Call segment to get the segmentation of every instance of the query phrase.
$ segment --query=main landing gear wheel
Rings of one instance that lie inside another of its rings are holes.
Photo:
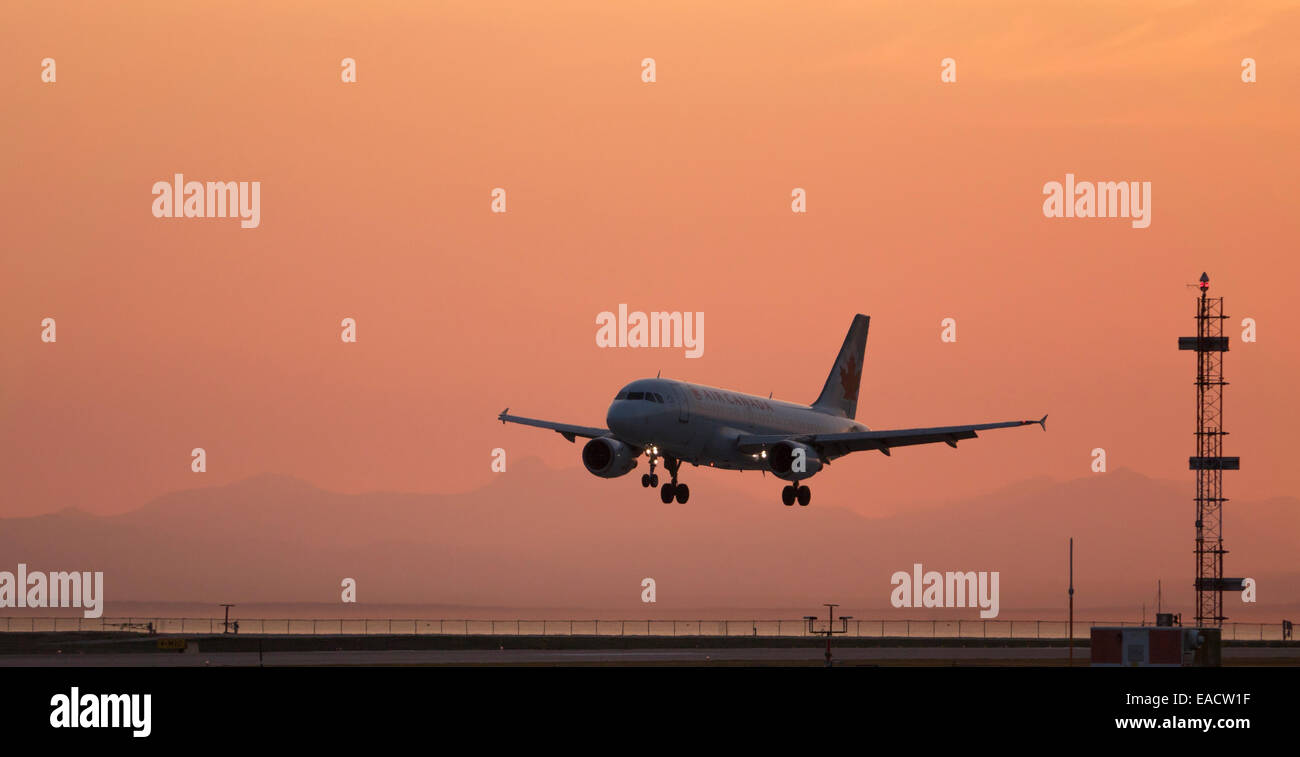
[[[664,483],[660,491],[661,501],[666,504],[670,503],[675,497],[679,504],[684,504],[688,501],[690,492],[688,486],[684,484]]]
[[[663,457],[663,463],[671,475],[671,481],[662,485],[660,492],[661,501],[665,504],[671,503],[675,497],[679,504],[684,504],[689,500],[689,486],[677,483],[677,474],[680,467],[680,460],[668,457]],[[658,485],[658,475],[650,474],[651,486]],[[654,464],[652,459],[652,469]]]
[[[782,490],[781,498],[784,506],[792,506],[797,499],[800,506],[807,506],[811,498],[811,493],[809,487],[796,484],[785,486]]]

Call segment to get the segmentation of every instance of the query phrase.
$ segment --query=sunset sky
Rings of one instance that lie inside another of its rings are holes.
[[[1034,477],[1087,477],[1094,447],[1106,449],[1108,468],[1187,482],[1190,552],[1195,356],[1176,350],[1177,337],[1195,334],[1193,282],[1206,270],[1229,318],[1224,454],[1242,456],[1242,471],[1224,476],[1231,499],[1294,494],[1300,486],[1292,448],[1297,423],[1300,148],[1300,4],[1151,2],[971,4],[590,2],[515,3],[14,3],[1,14],[0,197],[5,213],[0,269],[0,516],[36,515],[75,506],[99,514],[126,512],[165,492],[280,472],[334,491],[466,492],[490,483],[494,447],[584,476],[577,447],[548,432],[495,422],[498,411],[598,426],[617,388],[638,377],[662,375],[800,402],[814,400],[854,313],[872,316],[857,419],[880,429],[1049,417],[1047,434],[1033,428],[989,432],[970,442],[850,456],[814,479],[814,505],[887,515],[914,503],[956,499]],[[243,230],[236,219],[154,219],[150,186],[178,173],[197,181],[261,181],[261,227]],[[1135,230],[1126,219],[1045,219],[1042,186],[1069,173],[1087,181],[1151,181],[1152,225]],[[595,317],[618,307],[705,313],[705,355],[688,360],[681,349],[597,349]],[[755,508],[781,507],[773,478],[686,468],[694,509],[722,486],[752,491]],[[631,477],[603,483],[612,508],[664,507]],[[493,187],[508,191],[508,213],[489,211]],[[358,320],[358,343],[340,341],[342,318]],[[807,214],[791,213],[792,188],[807,190]],[[942,319],[957,319],[958,342],[940,342]],[[207,450],[207,473],[190,472],[193,447]],[[1243,317],[1257,320],[1258,343],[1240,340]],[[344,57],[357,60],[357,83],[339,81]],[[940,82],[941,59],[956,59],[957,82]],[[44,317],[57,319],[57,343],[40,341]],[[1258,82],[1242,83],[1244,57],[1257,60]],[[57,82],[41,82],[44,57],[56,59]],[[641,81],[645,57],[655,58],[657,82]]]

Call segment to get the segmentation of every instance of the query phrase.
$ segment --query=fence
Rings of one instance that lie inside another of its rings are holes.
[[[472,635],[719,636],[810,637],[807,620],[564,620],[382,619],[276,619],[242,618],[230,621],[238,633],[286,635],[362,635],[371,634]],[[1056,620],[849,620],[845,636],[863,638],[911,638],[1065,639],[1068,635],[1068,622]],[[218,634],[224,632],[222,618],[91,618],[73,617],[0,617],[0,632],[116,631],[129,633]],[[1283,623],[1233,623],[1223,625],[1223,640],[1283,640]],[[1075,620],[1074,638],[1088,639],[1090,626],[1141,626],[1135,622]],[[825,620],[819,622],[816,628],[825,629]]]

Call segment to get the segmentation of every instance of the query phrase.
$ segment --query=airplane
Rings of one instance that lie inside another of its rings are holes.
[[[690,488],[677,480],[682,462],[731,470],[761,470],[789,482],[780,493],[784,506],[808,506],[812,496],[806,481],[835,459],[853,452],[876,450],[889,457],[892,448],[942,442],[954,448],[959,440],[976,438],[978,431],[1038,424],[1045,431],[1047,418],[955,426],[874,431],[855,419],[870,317],[856,314],[819,397],[809,406],[660,377],[635,380],[620,389],[608,409],[605,428],[573,425],[511,415],[506,407],[497,420],[556,431],[572,444],[577,437],[588,438],[580,457],[589,472],[601,478],[617,478],[634,470],[643,454],[649,459],[649,473],[641,475],[642,488],[659,487],[656,465],[661,462],[672,478],[659,489],[662,503],[687,503]]]

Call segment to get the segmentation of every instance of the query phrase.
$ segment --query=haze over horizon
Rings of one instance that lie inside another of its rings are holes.
[[[891,608],[889,575],[919,562],[928,570],[1000,571],[1002,618],[1023,617],[1027,611],[1062,606],[1066,538],[1076,537],[1077,610],[1127,608],[1125,619],[1137,618],[1142,602],[1154,607],[1155,580],[1162,579],[1167,609],[1190,605],[1192,505],[1183,487],[1124,470],[1066,481],[1033,479],[960,501],[899,508],[896,513],[867,519],[834,500],[794,509],[727,485],[725,477],[700,486],[700,501],[666,505],[628,479],[605,481],[524,459],[483,487],[461,495],[380,492],[338,495],[287,475],[261,474],[238,483],[172,492],[121,516],[92,516],[74,510],[40,517],[0,520],[0,555],[20,556],[34,570],[42,566],[105,570],[108,602],[261,603],[273,608],[302,602],[336,609],[327,616],[372,617],[374,609],[403,605],[500,608],[503,619],[522,608],[548,608],[553,617],[566,608],[594,608],[628,617],[669,618],[699,608],[813,608],[828,597],[883,618],[979,618],[976,609]],[[1300,500],[1281,498],[1240,504],[1227,572],[1257,579],[1261,603],[1248,608],[1228,594],[1229,618],[1274,621],[1299,607],[1293,588],[1300,578],[1288,558],[1300,517]],[[358,605],[339,604],[339,581],[346,576],[358,580]],[[658,602],[640,603],[641,580],[649,575],[657,580]],[[1051,525],[1064,510],[1072,524],[1062,531]],[[556,488],[571,480],[567,494]]]

